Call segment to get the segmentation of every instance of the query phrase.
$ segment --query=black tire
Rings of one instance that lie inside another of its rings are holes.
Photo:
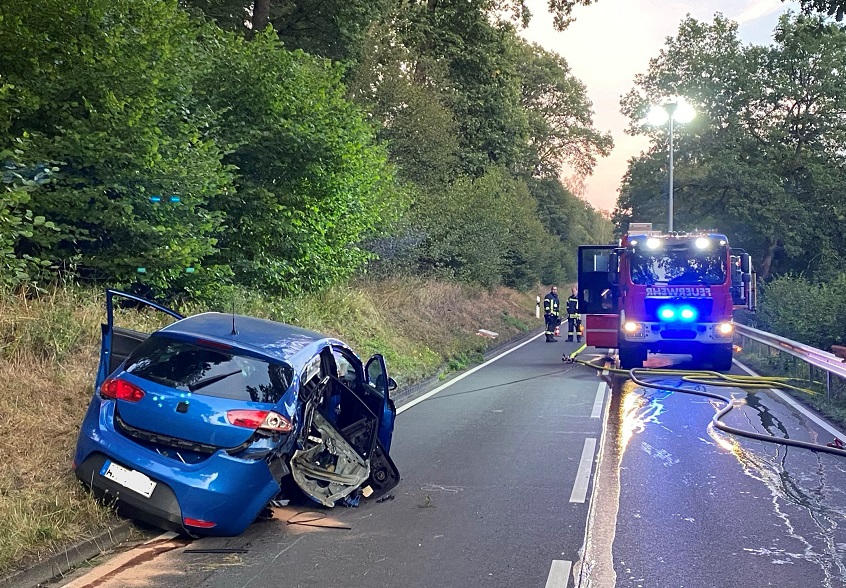
[[[721,345],[717,346],[711,351],[710,356],[711,363],[715,371],[724,372],[730,371],[732,367],[732,358],[733,350],[732,345]]]
[[[619,357],[620,367],[623,369],[642,368],[646,353],[638,347],[624,346],[619,347]]]

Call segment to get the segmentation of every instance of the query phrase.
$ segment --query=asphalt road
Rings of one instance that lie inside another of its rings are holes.
[[[576,343],[546,343],[540,336],[464,376],[432,396],[401,406],[391,454],[403,477],[391,500],[348,508],[324,509],[312,503],[291,504],[275,512],[274,520],[255,524],[239,537],[202,539],[186,546],[172,542],[139,552],[137,557],[113,563],[106,577],[74,580],[74,588],[124,586],[237,587],[259,586],[372,588],[377,587],[533,587],[563,588],[574,585],[572,566],[583,548],[591,488],[590,475],[598,450],[607,385],[593,369],[561,362],[562,352],[575,350]],[[197,551],[226,549],[228,553],[197,553]]]
[[[715,430],[709,421],[722,404],[702,397],[639,387],[623,376],[608,376],[613,392],[595,370],[559,360],[574,344],[546,344],[540,337],[452,380],[447,387],[400,407],[392,455],[404,478],[387,501],[329,510],[304,501],[277,510],[272,521],[254,524],[240,537],[206,539],[189,543],[165,539],[110,559],[93,572],[64,583],[69,588],[107,588],[120,586],[366,588],[493,587],[585,588],[846,587],[846,461],[839,457],[731,436]],[[728,424],[760,433],[824,443],[841,434],[768,392],[747,393],[736,389],[714,389],[717,393],[734,396],[737,406],[725,419]],[[686,367],[678,358],[653,357],[654,367]],[[665,375],[666,386],[694,386]]]
[[[702,397],[639,387],[623,377],[613,378],[613,400],[609,410],[607,450],[602,461],[596,511],[585,569],[591,570],[581,585],[626,588],[841,587],[846,586],[846,461],[841,457],[723,434],[709,423],[721,404]],[[774,393],[711,388],[721,395],[733,395],[738,405],[724,418],[725,423],[748,431],[826,444],[835,434],[824,428],[810,415],[781,401]],[[694,387],[675,378],[664,377],[667,386]]]

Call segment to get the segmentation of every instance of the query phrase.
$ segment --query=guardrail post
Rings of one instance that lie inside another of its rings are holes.
[[[826,397],[827,401],[831,401],[832,400],[831,395],[831,373],[830,371],[826,371]]]
[[[536,296],[536,318],[540,318],[540,303],[541,299],[540,296]]]

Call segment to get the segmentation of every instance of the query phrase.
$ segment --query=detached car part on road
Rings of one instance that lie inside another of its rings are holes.
[[[101,358],[93,397],[81,427],[74,460],[75,475],[100,498],[113,502],[129,516],[188,535],[235,535],[241,533],[280,492],[280,482],[289,474],[306,495],[329,508],[341,500],[376,499],[398,484],[399,474],[389,455],[396,411],[388,392],[397,386],[389,376],[382,355],[374,355],[366,364],[343,342],[297,327],[253,317],[221,313],[204,313],[186,318],[168,308],[129,294],[111,290],[106,293],[107,323],[102,326]],[[177,321],[149,335],[114,326],[114,297],[122,297],[171,315]]]

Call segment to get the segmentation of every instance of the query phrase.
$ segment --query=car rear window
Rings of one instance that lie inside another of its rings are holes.
[[[234,354],[224,350],[210,348],[160,337],[150,337],[135,350],[127,359],[125,370],[141,378],[177,389],[202,395],[246,401],[275,404],[291,385],[294,370],[288,365],[265,362],[255,358]]]

